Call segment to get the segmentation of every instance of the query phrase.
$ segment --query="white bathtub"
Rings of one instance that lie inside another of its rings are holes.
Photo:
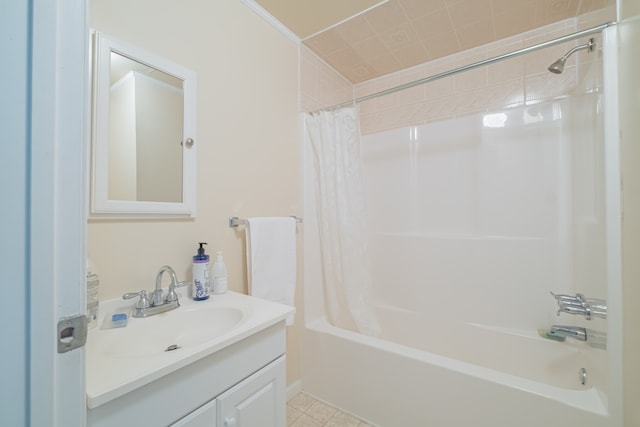
[[[475,325],[461,325],[446,329],[459,335],[453,340],[447,340],[445,335],[436,337],[424,327],[420,336],[404,337],[413,343],[409,346],[367,336],[332,326],[322,317],[306,326],[304,334],[305,349],[304,390],[308,393],[380,426],[387,427],[507,426],[528,427],[546,427],[565,426],[600,427],[608,425],[607,403],[601,387],[605,365],[605,351],[585,348],[577,343],[563,343],[542,339],[537,334],[502,331]],[[587,385],[580,385],[579,370],[582,366],[588,371]],[[386,325],[383,314],[380,319],[383,331],[400,324]],[[429,330],[440,330],[432,325]],[[431,351],[419,349],[427,346]]]
[[[609,125],[607,144],[603,144],[602,93],[596,92],[533,105],[370,135],[363,139],[364,180],[373,270],[373,307],[382,332],[375,338],[329,324],[326,318],[312,173],[313,163],[308,143],[304,149],[304,316],[302,368],[303,391],[379,426],[386,427],[607,427],[622,425],[621,416],[620,326],[619,297],[619,189],[617,127]],[[556,316],[557,309],[549,291],[609,299],[610,319],[587,321],[569,315]],[[567,339],[564,343],[541,338],[537,330],[555,324],[576,324],[608,332],[610,348],[606,351]],[[587,384],[580,384],[580,368],[587,369]],[[505,127],[494,127],[488,118],[500,118]],[[608,39],[610,52],[615,52],[615,39]]]

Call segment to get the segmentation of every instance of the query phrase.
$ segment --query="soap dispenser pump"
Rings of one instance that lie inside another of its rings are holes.
[[[199,242],[199,247],[195,256],[193,256],[192,273],[193,277],[192,292],[192,298],[197,301],[205,300],[209,298],[209,255],[205,253],[204,245],[208,244],[204,242]]]

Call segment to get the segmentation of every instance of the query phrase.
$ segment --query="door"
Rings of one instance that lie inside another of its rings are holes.
[[[0,48],[5,58],[0,73],[2,90],[0,100],[1,134],[0,195],[3,204],[0,213],[0,256],[3,262],[2,286],[5,302],[0,319],[5,327],[3,341],[11,351],[5,352],[0,370],[3,385],[0,389],[0,424],[16,426],[81,426],[85,424],[84,353],[83,349],[57,354],[57,322],[59,318],[84,313],[84,275],[86,204],[85,177],[87,131],[88,35],[86,0],[30,0],[22,2],[2,2],[0,6]]]
[[[219,414],[218,425],[222,427],[281,427],[286,425],[286,407],[285,384],[286,380],[285,365],[285,356],[281,356],[273,362],[244,380],[219,396],[217,400]]]
[[[171,425],[170,427],[216,427],[216,419],[217,415],[216,408],[216,399],[212,400]]]

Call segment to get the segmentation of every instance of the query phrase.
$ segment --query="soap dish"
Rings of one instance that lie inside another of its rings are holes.
[[[127,313],[115,313],[110,315],[106,315],[103,321],[101,329],[105,329],[118,328],[127,326],[128,318]]]

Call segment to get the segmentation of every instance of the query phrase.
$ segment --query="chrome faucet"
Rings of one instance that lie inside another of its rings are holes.
[[[570,295],[556,294],[551,291],[551,295],[556,299],[559,308],[557,314],[564,313],[575,315],[581,315],[585,317],[585,319],[590,320],[594,317],[597,317],[605,319],[607,318],[607,305],[605,300],[586,298],[582,294],[578,293],[574,296]]]
[[[178,282],[176,274],[172,267],[166,265],[161,267],[156,277],[156,281],[155,290],[151,292],[151,297],[147,298],[147,291],[143,290],[135,293],[127,293],[123,295],[123,299],[130,299],[139,296],[140,298],[136,304],[135,310],[132,315],[134,317],[142,318],[172,310],[180,306],[178,296],[175,289],[182,284]],[[163,297],[162,282],[162,277],[165,272],[169,273],[171,281],[168,290],[167,295]]]
[[[585,328],[581,327],[555,325],[553,325],[549,330],[548,335],[563,337],[568,337],[573,338],[580,341],[587,341],[587,332]]]
[[[166,265],[161,267],[156,277],[155,291],[153,292],[152,303],[153,306],[158,306],[162,305],[167,302],[177,301],[177,296],[175,292],[175,288],[177,285],[177,277],[175,272],[172,267]],[[169,273],[171,281],[169,286],[169,290],[167,296],[167,300],[163,299],[162,284],[162,277],[165,272]]]

